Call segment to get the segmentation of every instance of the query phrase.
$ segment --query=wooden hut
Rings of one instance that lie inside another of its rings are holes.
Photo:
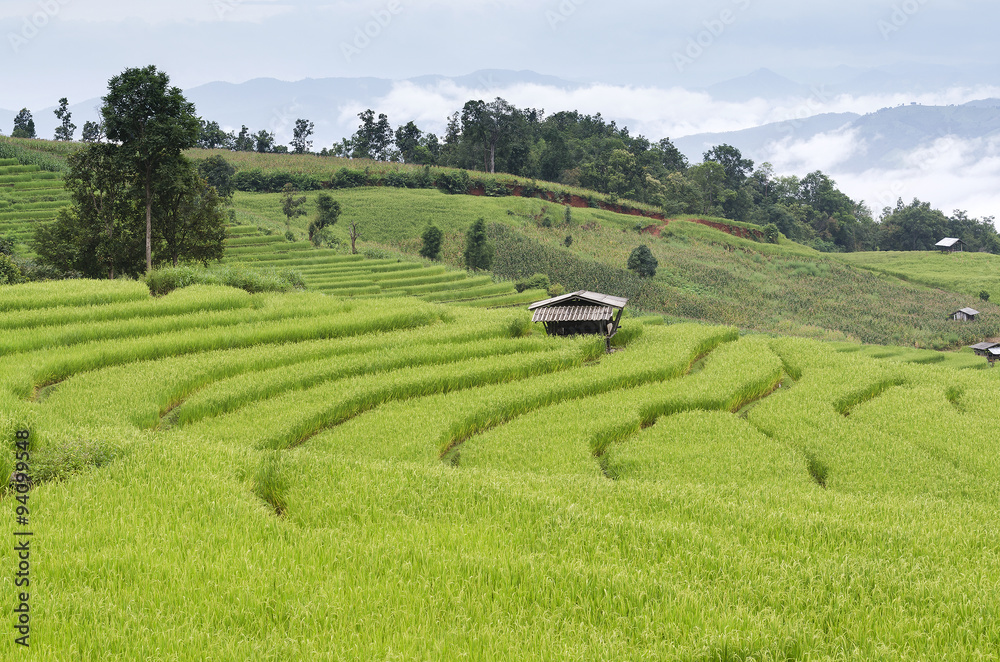
[[[953,313],[948,317],[951,319],[961,321],[975,321],[976,316],[980,314],[977,310],[968,307],[959,310]]]
[[[935,244],[935,247],[944,252],[960,252],[964,251],[964,242],[958,238],[948,238],[946,237]]]
[[[610,339],[617,332],[623,310],[628,300],[624,298],[581,290],[530,304],[529,311],[533,312],[532,321],[543,323],[549,335],[597,334],[605,337],[607,345],[610,351]]]
[[[992,347],[986,351],[986,357],[989,363],[990,367],[994,367],[995,363],[1000,356],[1000,347]]]
[[[990,349],[996,348],[1000,348],[1000,343],[985,341],[968,346],[973,349],[975,354],[981,356],[987,356]]]

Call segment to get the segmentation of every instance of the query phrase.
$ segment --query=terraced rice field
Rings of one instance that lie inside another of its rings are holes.
[[[928,363],[921,355],[876,357],[871,350],[800,339],[741,336],[731,327],[638,324],[624,350],[607,355],[593,338],[513,337],[524,310],[473,310],[390,296],[345,299],[312,293],[252,295],[224,287],[192,286],[153,300],[139,283],[78,281],[0,287],[0,432],[10,450],[17,428],[31,429],[31,464],[39,482],[31,492],[31,659],[335,659],[990,660],[1000,651],[999,372],[959,361]],[[13,597],[15,502],[9,492],[0,501],[0,587]],[[13,658],[13,633],[7,633],[0,649]],[[10,472],[12,449],[0,462]]]
[[[41,171],[37,165],[20,165],[15,159],[0,159],[0,237],[9,237],[21,244],[27,244],[31,237],[35,223],[55,219],[59,209],[69,204],[69,195],[63,188],[63,182],[58,173]],[[18,248],[26,249],[26,245]]]
[[[529,290],[518,294],[511,282],[495,282],[490,275],[471,276],[467,272],[444,266],[396,259],[367,259],[360,255],[346,255],[334,249],[315,249],[310,242],[288,242],[284,236],[263,234],[253,226],[231,226],[226,244],[226,259],[228,263],[259,267],[291,268],[301,273],[309,289],[332,295],[358,297],[383,296],[413,296],[427,301],[456,302],[477,307],[494,307],[518,305],[548,298],[545,290]]]

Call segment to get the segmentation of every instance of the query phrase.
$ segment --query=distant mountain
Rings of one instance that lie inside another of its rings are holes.
[[[797,83],[774,72],[765,68],[756,71],[746,76],[728,80],[710,86],[704,89],[716,100],[722,101],[737,102],[746,101],[756,98],[775,99],[807,97],[812,93],[809,86]]]
[[[198,114],[207,120],[218,122],[224,128],[237,131],[245,124],[253,133],[263,129],[275,132],[279,144],[288,144],[297,118],[305,118],[315,123],[314,150],[327,147],[356,131],[358,122],[353,108],[375,108],[377,100],[386,96],[399,83],[409,83],[426,88],[448,84],[474,91],[489,100],[491,92],[518,85],[535,85],[568,89],[580,88],[582,84],[526,70],[520,71],[491,69],[460,76],[429,75],[401,80],[382,78],[335,78],[305,79],[291,82],[268,78],[259,78],[240,83],[214,82],[184,90],[185,96],[195,104]],[[84,122],[98,120],[101,99],[96,97],[69,105],[73,121],[77,126],[77,139]],[[52,107],[32,111],[39,137],[52,138],[57,122]],[[9,136],[16,112],[0,111],[0,131]],[[394,124],[407,122],[412,117],[389,117]]]
[[[704,152],[717,145],[730,144],[741,150],[745,156],[760,161],[766,160],[759,156],[768,152],[769,147],[788,139],[807,140],[821,134],[842,129],[861,117],[853,113],[826,113],[803,119],[770,124],[733,132],[695,134],[671,140],[675,146],[693,163],[701,163]]]
[[[957,106],[932,106],[908,105],[884,109],[864,115],[848,113],[818,115],[807,119],[771,124],[733,132],[690,135],[673,141],[692,163],[701,162],[703,153],[712,146],[725,143],[737,147],[745,156],[758,162],[772,161],[777,153],[795,143],[807,143],[824,134],[849,132],[858,148],[836,165],[839,172],[860,173],[872,169],[891,169],[903,166],[903,159],[918,149],[929,147],[939,138],[950,137],[972,141],[1000,137],[1000,100],[988,99]]]

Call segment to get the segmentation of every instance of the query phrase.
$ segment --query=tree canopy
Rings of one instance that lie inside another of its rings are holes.
[[[170,168],[181,156],[182,150],[195,146],[201,127],[193,104],[187,101],[178,87],[169,87],[169,77],[151,65],[141,69],[136,68],[128,69],[109,81],[108,94],[104,97],[101,112],[105,134],[109,141],[119,144],[124,158],[130,162],[131,170],[143,192],[146,222],[145,235],[146,270],[152,269],[152,220],[155,195],[154,184],[160,167]]]
[[[655,276],[658,266],[658,261],[646,245],[640,245],[631,252],[627,261],[627,268],[641,277],[648,278]]]
[[[464,254],[465,266],[470,269],[488,270],[492,265],[494,253],[494,247],[487,237],[486,224],[484,218],[478,218],[466,233],[466,244]]]
[[[60,120],[60,124],[55,130],[54,139],[58,141],[71,141],[76,128],[76,125],[71,122],[71,113],[68,109],[68,99],[64,97],[59,100],[59,107],[54,112],[56,118]]]
[[[22,108],[15,117],[13,129],[11,136],[17,138],[36,138],[35,126],[31,112],[26,108]]]
[[[221,258],[225,231],[218,193],[180,151],[195,144],[200,126],[192,104],[186,101],[178,88],[170,87],[168,77],[151,66],[144,69],[129,69],[109,81],[109,90],[101,110],[103,125],[88,123],[83,134],[88,144],[68,157],[69,171],[64,182],[71,195],[72,206],[62,210],[54,222],[37,227],[33,245],[41,261],[61,271],[93,277],[137,276],[155,264],[174,263],[186,258],[203,262]],[[100,143],[102,127],[109,141]]]

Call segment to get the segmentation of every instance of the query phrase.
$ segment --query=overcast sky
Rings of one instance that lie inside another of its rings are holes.
[[[60,97],[90,98],[104,93],[107,80],[127,67],[155,64],[183,89],[218,80],[238,82],[262,76],[286,80],[344,76],[408,77],[426,74],[462,75],[483,68],[525,69],[576,80],[659,87],[701,86],[766,67],[793,77],[815,76],[814,71],[841,65],[868,67],[910,62],[983,68],[997,63],[996,35],[1000,6],[995,0],[844,0],[806,3],[799,0],[712,0],[708,2],[637,0],[0,0],[0,108],[49,107]]]
[[[305,78],[356,77],[403,79],[427,74],[464,75],[480,69],[524,69],[594,85],[570,91],[528,86],[504,92],[513,103],[552,111],[570,109],[628,119],[630,128],[651,138],[734,129],[832,110],[863,112],[916,99],[924,103],[956,103],[999,94],[1000,56],[996,36],[1000,7],[996,0],[840,0],[831,3],[794,0],[711,0],[707,1],[589,0],[0,0],[0,109],[50,109],[65,95],[73,104],[105,94],[108,79],[129,67],[153,64],[170,75],[173,83],[186,90],[213,81],[241,82],[266,76],[294,82]],[[764,67],[808,85],[835,84],[846,68],[880,68],[921,78],[920,97],[868,94],[785,104],[762,99],[752,103],[722,102],[693,91]],[[446,113],[459,109],[467,90],[422,90],[403,85],[382,100],[395,124],[414,118],[425,129],[440,130]],[[933,191],[941,207],[960,206],[1000,215],[1000,198],[990,180],[958,197],[950,185]],[[782,146],[789,168],[835,161],[838,149],[850,151],[849,137],[838,135],[823,143]],[[962,181],[953,161],[942,159],[939,172],[923,173],[928,183]],[[861,198],[873,185],[884,193],[887,187],[869,177],[854,179],[848,193]],[[330,122],[351,121],[358,109],[346,99]],[[896,173],[894,180],[917,181]]]

